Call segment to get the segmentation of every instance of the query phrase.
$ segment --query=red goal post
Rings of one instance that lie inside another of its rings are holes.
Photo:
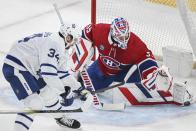
[[[91,0],[91,23],[110,23],[115,18],[120,16],[126,18],[129,22],[130,27],[131,31],[138,35],[147,45],[152,51],[158,59],[162,60],[162,47],[167,46],[173,46],[177,47],[194,52],[196,52],[196,48],[194,49],[190,43],[193,43],[194,39],[190,40],[190,33],[186,33],[193,30],[194,30],[196,23],[196,0],[181,0],[186,4],[187,10],[189,16],[184,19],[191,19],[193,24],[189,27],[192,29],[188,31],[181,17],[185,17],[180,15],[177,4],[175,0]]]

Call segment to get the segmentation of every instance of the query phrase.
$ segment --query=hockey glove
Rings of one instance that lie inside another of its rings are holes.
[[[86,99],[86,94],[90,93],[93,94],[94,94],[94,91],[89,87],[85,87],[83,86],[79,88],[78,89],[73,91],[75,93],[79,96],[82,96],[79,98],[83,101],[87,100]]]
[[[63,106],[68,106],[72,105],[74,100],[72,91],[70,87],[68,86],[63,87],[65,88],[65,92],[59,95],[62,97],[61,104]]]

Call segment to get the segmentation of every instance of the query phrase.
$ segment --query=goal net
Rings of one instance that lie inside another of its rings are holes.
[[[111,23],[112,20],[117,17],[122,17],[126,18],[129,22],[130,30],[136,34],[145,42],[149,49],[151,49],[155,56],[158,56],[160,59],[162,55],[162,47],[167,46],[173,46],[181,48],[192,51],[196,49],[192,48],[195,42],[193,36],[196,36],[194,30],[196,23],[196,0],[179,0],[178,5],[175,0],[92,0],[92,23]],[[179,3],[184,4],[183,8],[181,5],[181,11],[177,8]],[[185,26],[184,22],[185,23],[191,21],[191,25]],[[182,12],[186,12],[182,16]],[[188,17],[185,16],[188,15]],[[189,36],[192,35],[192,37]]]

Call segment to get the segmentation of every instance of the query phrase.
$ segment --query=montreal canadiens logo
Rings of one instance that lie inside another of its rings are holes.
[[[120,63],[114,59],[110,57],[106,56],[100,56],[100,59],[105,66],[110,69],[116,70],[120,70],[119,65],[120,67]]]

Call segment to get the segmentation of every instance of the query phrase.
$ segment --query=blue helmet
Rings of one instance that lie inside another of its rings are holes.
[[[117,18],[115,18],[112,22],[111,27],[110,25],[110,30],[111,36],[115,43],[117,43],[118,47],[123,48],[121,49],[125,49],[127,48],[127,44],[130,37],[129,26],[127,20],[123,19],[125,18],[119,17]]]

